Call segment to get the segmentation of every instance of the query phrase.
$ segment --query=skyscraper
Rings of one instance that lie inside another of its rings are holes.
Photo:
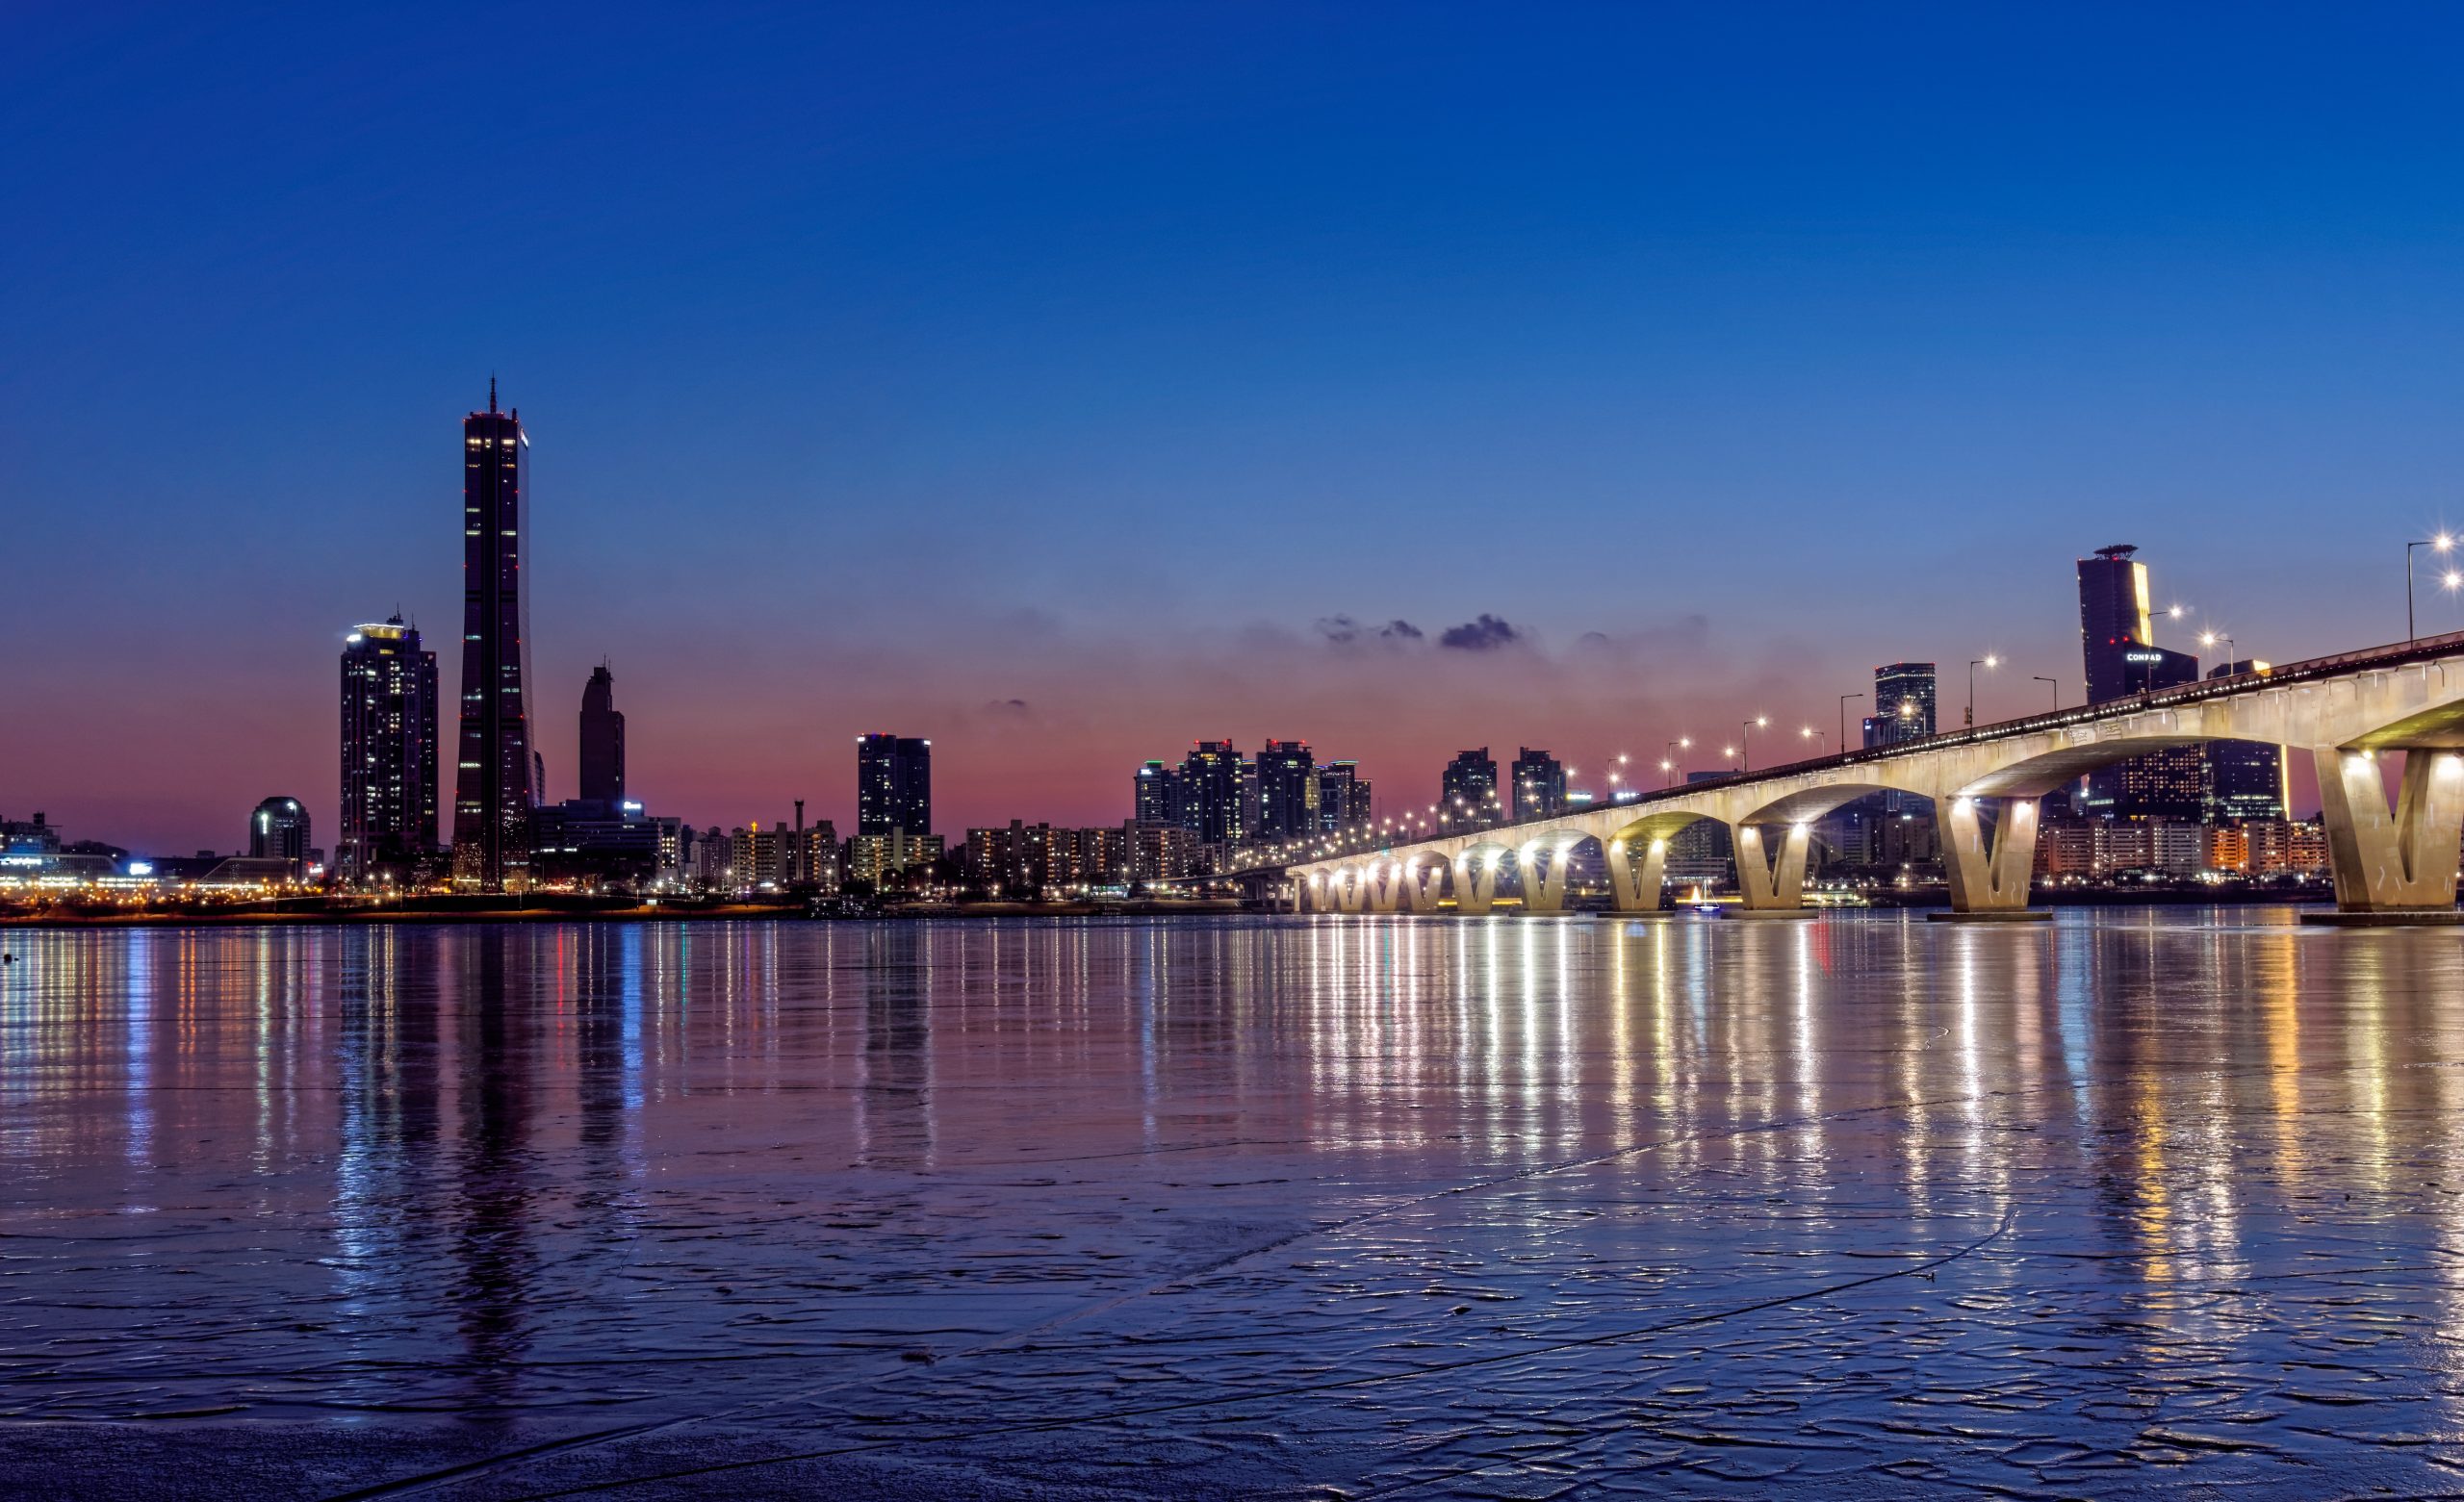
[[[2087,698],[2092,704],[2189,683],[2197,678],[2197,658],[2155,646],[2147,572],[2132,545],[2114,545],[2077,562]],[[2117,817],[2199,818],[2204,793],[2203,754],[2196,746],[2165,749],[2091,773],[2086,805],[2091,812]]]
[[[625,800],[625,719],[612,703],[612,672],[604,662],[594,669],[583,693],[579,720],[578,759],[579,800],[616,805]]]
[[[1443,770],[1441,783],[1440,819],[1446,829],[1483,828],[1502,818],[1497,788],[1497,766],[1486,748],[1462,751]]]
[[[363,624],[346,637],[341,659],[341,821],[337,851],[338,873],[346,880],[369,880],[383,868],[406,868],[437,844],[438,832],[438,690],[435,653],[423,649],[419,632],[397,614],[382,624]]]
[[[877,733],[859,737],[858,836],[881,836],[900,832],[919,838],[932,833],[930,740]]]
[[[1565,771],[1561,763],[1545,750],[1519,748],[1519,753],[1512,767],[1513,790],[1513,816],[1518,819],[1554,815],[1563,812],[1566,806],[1567,785]]]
[[[526,533],[526,440],[516,411],[499,413],[493,378],[488,412],[469,414],[464,424],[465,604],[454,827],[454,878],[457,884],[492,891],[526,882],[529,858],[528,813],[540,796],[526,713],[528,641],[522,556]]]
[[[1251,837],[1265,842],[1302,838],[1317,832],[1320,790],[1313,755],[1306,742],[1269,740],[1255,761],[1259,795],[1259,814]]]
[[[2134,545],[2117,545],[2097,549],[2093,557],[2077,561],[2088,702],[2092,704],[2192,682],[2197,675],[2195,656],[2160,648],[2154,643],[2147,571],[2135,557]]]
[[[250,858],[285,860],[294,878],[304,876],[310,859],[310,817],[296,799],[276,796],[264,799],[251,814],[247,850]]]
[[[1247,764],[1230,740],[1195,742],[1182,768],[1182,823],[1201,844],[1220,846],[1238,845],[1245,836],[1245,797]]]
[[[1875,669],[1874,715],[1868,723],[1872,728],[1867,745],[1893,745],[1933,735],[1937,726],[1937,671],[1934,662],[1899,662]]]

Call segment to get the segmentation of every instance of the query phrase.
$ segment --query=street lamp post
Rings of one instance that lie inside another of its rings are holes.
[[[1663,770],[1670,774],[1669,783],[1672,787],[1676,785],[1676,774],[1679,764],[1676,752],[1681,750],[1690,749],[1691,743],[1690,736],[1677,738],[1666,743],[1666,753],[1661,764]]]
[[[1986,658],[1970,660],[1968,664],[1968,699],[1965,713],[1965,727],[1974,727],[1975,674],[1979,666],[1993,668],[1998,666],[1998,655],[1989,654]]]
[[[2452,534],[2442,531],[2431,540],[2408,543],[2406,556],[2407,630],[2408,641],[2417,640],[2413,590],[2414,574],[2413,552],[2419,547],[2427,546],[2444,554],[2452,548],[2456,540]]]
[[[2221,641],[2227,646],[2227,660],[2225,665],[2229,674],[2238,660],[2238,645],[2230,635],[2210,630],[2203,632],[2199,638],[2202,646],[2212,649],[2218,641]]]
[[[2032,675],[2034,680],[2047,682],[2051,687],[2054,709],[2058,711],[2060,707],[2059,684],[2056,678],[2043,675]]]
[[[1839,700],[1838,714],[1838,742],[1844,754],[1846,749],[1845,723],[1845,709],[1848,702],[1853,700],[1862,700],[1865,696],[1861,693],[1837,696]]]
[[[1767,726],[1767,716],[1758,716],[1743,723],[1742,756],[1741,771],[1751,772],[1751,730],[1758,726]]]

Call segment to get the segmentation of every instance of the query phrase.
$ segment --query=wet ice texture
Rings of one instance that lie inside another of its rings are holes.
[[[614,1485],[619,1494],[1072,1495],[2066,1495],[2176,1489],[2299,1497],[2463,1489],[2464,953],[2451,932],[2303,932],[2279,914],[2131,914],[2021,930],[1834,917],[1810,924],[1360,920],[13,932],[0,989],[0,1462],[12,1490],[326,1495],[436,1475],[424,1494],[495,1498]]]

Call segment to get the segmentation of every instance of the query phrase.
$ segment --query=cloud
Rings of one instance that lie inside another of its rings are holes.
[[[1026,700],[1016,698],[988,701],[984,707],[986,712],[993,714],[1023,717],[1031,714],[1031,707]]]
[[[1425,634],[1411,623],[1399,619],[1393,620],[1381,626],[1371,627],[1347,615],[1339,614],[1315,621],[1314,627],[1326,641],[1339,646],[1349,646],[1373,637],[1391,643],[1424,640]]]
[[[1484,612],[1475,621],[1448,628],[1439,637],[1441,648],[1469,651],[1490,651],[1523,641],[1523,633],[1502,619]]]

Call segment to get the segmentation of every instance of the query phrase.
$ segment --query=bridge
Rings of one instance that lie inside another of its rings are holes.
[[[2335,898],[2342,913],[2394,920],[2454,913],[2464,819],[2464,631],[2200,681],[2191,685],[1686,784],[1616,803],[1289,865],[1292,904],[1340,912],[1491,912],[1502,873],[1515,867],[1526,911],[1563,911],[1574,856],[1587,842],[1599,848],[1618,911],[1659,910],[1669,841],[1695,821],[1717,820],[1729,832],[1745,913],[1801,912],[1812,821],[1854,799],[1892,790],[1933,801],[1953,912],[1986,917],[2025,913],[2038,831],[2039,800],[2095,769],[2159,750],[2220,740],[2258,741],[2309,750],[2316,759]],[[2392,804],[2379,756],[2406,752]]]

